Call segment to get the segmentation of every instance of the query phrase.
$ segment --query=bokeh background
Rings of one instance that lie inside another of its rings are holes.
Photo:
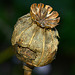
[[[18,18],[26,14],[30,11],[30,8],[31,4],[36,3],[42,3],[47,4],[53,7],[53,9],[59,12],[61,19],[59,25],[59,26],[55,27],[58,29],[60,36],[59,42],[60,40],[59,48],[57,53],[56,58],[52,63],[48,65],[43,67],[37,68],[34,69],[32,75],[75,75],[75,20],[74,22],[75,14],[75,0],[0,0],[0,75],[23,75],[22,62],[19,61],[15,56],[12,50],[11,43],[11,38],[14,26]]]

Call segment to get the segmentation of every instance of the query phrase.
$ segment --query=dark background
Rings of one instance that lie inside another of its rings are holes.
[[[60,40],[59,48],[57,53],[56,58],[52,63],[45,68],[41,68],[45,70],[43,70],[39,72],[39,68],[35,68],[32,74],[33,75],[71,75],[75,75],[75,20],[74,22],[75,14],[75,1],[73,0],[0,0],[0,75],[23,75],[22,62],[19,61],[15,56],[12,50],[11,43],[11,38],[14,26],[18,18],[28,13],[29,13],[31,4],[36,3],[44,3],[46,6],[47,4],[53,7],[53,10],[55,10],[59,12],[61,19],[59,25],[59,26],[55,27],[58,29],[60,37],[59,42]],[[45,73],[43,74],[42,72],[46,71],[46,70],[48,71],[47,74]],[[39,73],[41,74],[38,74]]]

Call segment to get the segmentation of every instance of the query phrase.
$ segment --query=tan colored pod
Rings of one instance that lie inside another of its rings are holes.
[[[57,37],[59,37],[58,31],[54,28],[52,28],[58,24],[54,24],[59,22],[59,19],[55,17],[59,16],[57,15],[59,14],[54,11],[54,14],[53,11],[50,15],[49,13],[50,13],[52,9],[53,8],[47,5],[46,4],[45,9],[44,7],[43,9],[44,5],[40,3],[39,5],[38,3],[38,7],[36,4],[34,4],[31,6],[31,10],[29,14],[28,12],[28,14],[21,17],[20,17],[14,27],[14,31],[13,32],[11,41],[13,46],[14,46],[15,51],[16,55],[18,58],[19,59],[29,65],[38,67],[46,65],[50,63],[51,63],[51,62],[54,58],[55,55],[57,51],[58,43],[59,43]],[[49,24],[52,26],[50,26],[46,25]],[[34,8],[34,7],[38,9],[37,10],[35,9]],[[48,18],[43,18],[46,16]],[[50,22],[51,23],[48,23],[46,22]],[[38,15],[38,16],[35,15],[39,14]],[[44,25],[44,26],[42,25],[43,23]],[[42,12],[37,12],[40,11]],[[51,24],[54,23],[53,25]],[[39,17],[40,15],[40,19]],[[45,25],[45,21],[46,23]],[[47,13],[44,13],[45,12]]]
[[[30,17],[30,14],[26,14],[28,15],[24,15],[23,17],[19,18],[19,19],[14,28],[14,29],[11,41],[12,42],[12,46],[13,44],[16,48],[16,50],[18,53],[19,55],[19,47],[21,52],[22,52],[23,48],[28,48],[32,51],[34,51],[32,52],[36,54],[34,55],[35,59],[33,60],[31,60],[30,64],[31,62],[33,66],[42,66],[47,64],[51,62],[54,58],[55,54],[57,50],[58,41],[57,36],[58,38],[58,34],[57,30],[48,29],[44,29],[38,26],[37,25],[37,24],[32,23],[32,21]],[[23,60],[21,58],[22,62],[24,59],[25,62],[24,58]],[[22,58],[24,56],[23,54]],[[27,61],[26,61],[27,63],[29,62]],[[32,56],[31,54],[30,56]],[[25,55],[26,57],[26,54]]]

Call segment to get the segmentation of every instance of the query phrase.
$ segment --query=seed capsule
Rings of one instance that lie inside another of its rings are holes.
[[[19,59],[29,65],[38,67],[46,65],[50,63],[51,63],[51,62],[54,58],[55,55],[57,51],[58,46],[57,48],[59,42],[58,41],[57,37],[59,36],[58,32],[54,27],[56,26],[60,19],[60,17],[58,17],[58,13],[57,11],[53,11],[51,14],[52,8],[52,7],[48,5],[47,4],[44,8],[44,4],[41,3],[37,5],[36,3],[34,4],[32,4],[31,7],[30,13],[27,14],[19,18],[15,26],[14,25],[14,30],[13,32],[11,41],[13,46],[14,46],[16,55],[18,58]]]

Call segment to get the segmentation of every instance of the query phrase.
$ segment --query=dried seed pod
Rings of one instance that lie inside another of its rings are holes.
[[[52,11],[52,7],[51,7],[48,5],[45,6],[45,8],[44,8],[44,4],[41,3],[37,5],[36,3],[34,4],[32,4],[31,7],[30,13],[27,14],[19,18],[15,26],[14,25],[14,29],[11,41],[13,46],[14,46],[16,54],[18,58],[19,59],[27,64],[29,64],[29,65],[38,67],[46,65],[50,63],[51,63],[51,62],[54,58],[55,55],[57,51],[58,46],[57,48],[59,42],[58,41],[57,37],[59,36],[58,32],[54,27],[56,26],[60,19],[60,17],[58,17],[58,12],[54,11],[51,14],[50,12]]]

